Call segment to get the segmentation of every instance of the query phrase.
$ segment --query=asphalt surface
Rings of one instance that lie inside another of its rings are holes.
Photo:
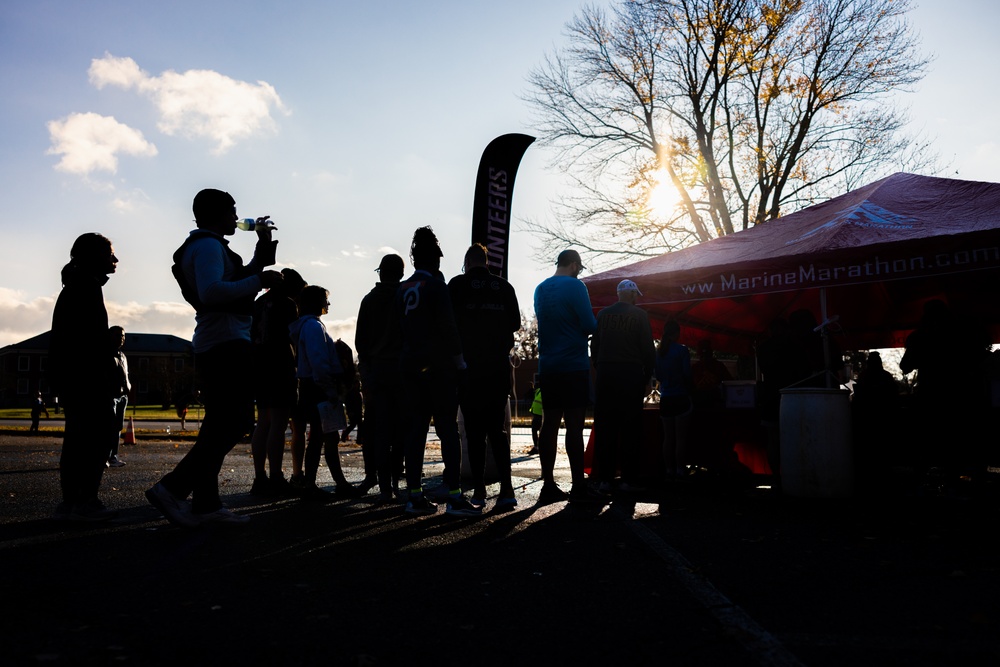
[[[122,516],[107,524],[64,524],[48,518],[58,501],[59,438],[0,435],[0,598],[6,611],[0,630],[3,664],[18,665],[449,665],[591,664],[748,665],[994,665],[1000,663],[1000,578],[997,567],[998,495],[991,483],[943,486],[923,480],[889,478],[879,494],[836,503],[780,498],[753,479],[725,480],[701,471],[687,480],[600,507],[538,503],[538,457],[515,453],[516,511],[473,518],[406,516],[401,505],[375,505],[375,497],[323,505],[294,500],[264,502],[248,494],[252,473],[248,445],[239,445],[227,459],[221,479],[223,499],[232,509],[252,517],[250,524],[188,530],[171,527],[141,494],[181,457],[188,442],[145,442],[121,449],[128,466],[106,471],[102,498]],[[362,478],[360,451],[354,444],[341,449],[349,479]],[[431,444],[425,473],[433,487],[441,471],[439,451]],[[560,452],[558,476],[568,490],[565,456]],[[319,482],[331,483],[324,468]]]

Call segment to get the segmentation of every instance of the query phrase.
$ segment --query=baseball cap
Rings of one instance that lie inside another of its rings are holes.
[[[642,292],[639,289],[636,283],[631,280],[627,279],[620,282],[617,287],[617,292],[634,291],[640,296],[642,296]]]

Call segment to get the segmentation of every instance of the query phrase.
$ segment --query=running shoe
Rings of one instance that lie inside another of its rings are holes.
[[[422,495],[410,498],[406,505],[405,512],[409,514],[420,515],[431,515],[437,512],[438,506]]]
[[[460,516],[481,516],[483,512],[483,507],[474,505],[462,495],[456,495],[449,498],[447,502],[446,514]],[[485,500],[482,504],[485,505]]]
[[[160,482],[145,492],[145,496],[153,506],[157,508],[170,523],[183,527],[195,527],[200,524],[192,515],[188,503],[184,500],[178,498],[167,489]]]
[[[545,504],[563,501],[567,499],[568,495],[554,483],[544,483],[539,495],[538,502]]]

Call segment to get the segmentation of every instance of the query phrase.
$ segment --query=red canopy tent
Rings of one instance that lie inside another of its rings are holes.
[[[939,297],[967,316],[989,324],[994,342],[1000,338],[1000,184],[929,177],[899,173],[833,199],[741,232],[584,278],[596,311],[617,301],[616,286],[625,277],[636,281],[644,294],[637,303],[649,312],[655,329],[667,318],[676,318],[682,326],[682,341],[692,344],[707,337],[716,350],[748,353],[772,320],[806,307],[822,322],[821,293],[825,294],[829,316],[839,318],[833,329],[840,349],[865,349],[901,346],[921,317],[923,302]]]

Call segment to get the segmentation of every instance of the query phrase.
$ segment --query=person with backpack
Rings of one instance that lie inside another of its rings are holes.
[[[265,224],[267,217],[258,219],[257,231],[258,237],[253,259],[246,266],[224,237],[234,235],[237,228],[236,202],[228,192],[205,188],[194,197],[193,210],[197,227],[174,254],[172,271],[184,297],[196,310],[196,323],[192,341],[199,384],[205,415],[196,441],[176,467],[146,492],[147,499],[173,524],[184,527],[195,527],[207,524],[244,524],[250,517],[237,514],[223,506],[219,494],[218,477],[225,457],[250,430],[253,401],[251,350],[251,329],[254,299],[261,289],[270,289],[279,285],[283,279],[278,271],[265,271],[264,267],[274,264],[277,241],[272,240],[272,226]]]

